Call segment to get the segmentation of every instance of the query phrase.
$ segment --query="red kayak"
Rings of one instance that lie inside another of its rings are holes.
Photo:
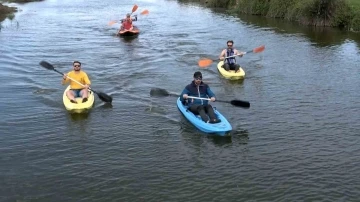
[[[123,36],[134,36],[139,34],[140,33],[139,29],[135,26],[134,25],[132,30],[128,30],[122,29],[119,31],[118,35]]]

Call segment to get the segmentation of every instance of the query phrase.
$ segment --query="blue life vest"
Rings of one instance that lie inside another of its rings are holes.
[[[236,62],[236,61],[235,57],[231,57],[233,58],[227,58],[225,61],[225,63],[231,64],[235,64]],[[233,56],[234,54],[234,49],[229,49],[231,50],[227,49],[225,50],[227,51],[225,57]]]

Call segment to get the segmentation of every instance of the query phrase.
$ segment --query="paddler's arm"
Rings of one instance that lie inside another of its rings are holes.
[[[88,88],[91,84],[91,82],[87,74],[84,72],[85,75],[84,78],[86,88]]]
[[[180,96],[180,100],[183,101],[187,99],[188,98],[188,94],[190,93],[189,89],[188,91],[187,88],[184,88],[184,89],[181,94]]]
[[[240,57],[242,57],[244,53],[243,52],[239,52],[239,51],[235,49],[234,52],[234,54]]]
[[[225,57],[225,50],[223,50],[219,56],[220,61],[221,60],[224,60],[225,59],[224,55]]]
[[[67,78],[67,74],[64,74],[63,77],[62,81],[62,85],[63,85],[69,82],[71,80]]]
[[[210,98],[213,103],[215,100],[216,100],[215,95],[211,90],[209,86],[207,88],[207,94]]]

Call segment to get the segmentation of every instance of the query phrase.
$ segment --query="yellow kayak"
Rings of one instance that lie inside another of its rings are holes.
[[[92,108],[95,99],[94,98],[94,93],[91,91],[89,91],[89,95],[88,99],[89,100],[84,103],[82,103],[82,99],[81,97],[77,97],[76,100],[78,103],[73,103],[69,101],[71,100],[67,98],[66,93],[69,89],[70,91],[70,84],[65,90],[63,94],[63,102],[66,109],[73,112],[78,113],[80,113],[89,109]]]
[[[222,67],[224,63],[223,61],[220,61],[217,66],[217,68],[221,75],[228,79],[233,80],[235,80],[244,79],[245,75],[245,74],[244,70],[240,67],[239,71],[236,74],[234,70],[227,71]]]

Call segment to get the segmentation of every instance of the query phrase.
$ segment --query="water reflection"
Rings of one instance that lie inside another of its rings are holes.
[[[74,121],[79,121],[88,119],[89,115],[90,115],[90,111],[86,111],[82,113],[68,112],[68,116],[70,116],[71,120]]]
[[[328,46],[339,45],[343,43],[348,39],[355,40],[359,45],[360,41],[360,35],[353,32],[337,29],[339,28],[325,27],[318,27],[301,25],[296,22],[291,22],[284,20],[264,17],[251,15],[239,14],[235,16],[237,16],[247,24],[250,25],[254,25],[264,29],[269,28],[276,33],[287,34],[302,34],[308,38],[312,42],[317,46],[323,47]]]
[[[130,43],[134,41],[134,40],[138,38],[138,35],[134,35],[136,36],[116,36],[120,38],[121,42],[126,43]]]
[[[231,131],[224,136],[221,136],[212,134],[208,134],[200,131],[194,126],[182,115],[181,114],[181,119],[179,124],[181,124],[181,133],[186,141],[197,147],[201,145],[205,142],[211,142],[216,146],[222,147],[233,144],[240,144],[238,145],[248,144],[249,136],[249,131],[237,128],[236,128]]]

